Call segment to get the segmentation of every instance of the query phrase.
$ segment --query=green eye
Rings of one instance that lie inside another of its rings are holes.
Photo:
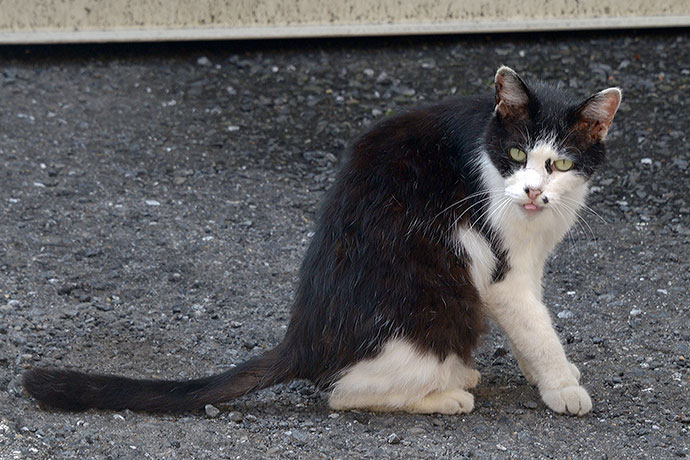
[[[509,154],[512,160],[519,162],[523,162],[526,161],[527,155],[524,151],[518,148],[514,147],[513,147],[509,149]]]
[[[565,159],[559,159],[555,161],[554,160],[553,164],[556,169],[563,172],[570,170],[573,166],[574,165],[572,161]]]

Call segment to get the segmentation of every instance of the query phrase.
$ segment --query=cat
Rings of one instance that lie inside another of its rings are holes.
[[[468,413],[475,407],[471,390],[481,380],[470,355],[491,317],[506,334],[519,365],[529,382],[537,386],[544,403],[554,412],[581,415],[591,410],[591,399],[580,381],[580,370],[567,359],[542,298],[542,274],[547,257],[573,224],[584,205],[590,179],[606,158],[604,141],[621,100],[621,89],[609,88],[579,102],[562,90],[541,82],[526,83],[515,71],[502,65],[495,74],[495,94],[458,98],[385,119],[356,140],[321,208],[318,224],[302,265],[291,317],[284,339],[276,347],[220,374],[188,381],[137,380],[57,369],[35,368],[23,373],[23,384],[28,393],[44,404],[67,410],[95,408],[169,412],[186,411],[229,400],[269,386],[294,379],[308,379],[327,393],[330,407],[337,410],[357,409],[447,414]]]

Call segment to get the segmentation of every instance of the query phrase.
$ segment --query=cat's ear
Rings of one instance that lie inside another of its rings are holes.
[[[528,117],[529,94],[529,90],[527,86],[515,71],[506,66],[501,66],[498,70],[495,76],[495,107],[494,112],[503,118],[517,120]]]
[[[613,87],[599,92],[591,96],[580,105],[576,110],[576,118],[575,129],[585,133],[588,137],[590,141],[595,142],[604,140],[613,121],[616,112],[620,105],[622,94],[619,88]]]

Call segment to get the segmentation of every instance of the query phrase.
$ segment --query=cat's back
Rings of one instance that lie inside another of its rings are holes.
[[[387,160],[420,158],[426,160],[447,159],[449,155],[462,155],[476,149],[479,145],[492,112],[493,100],[489,94],[485,96],[464,96],[454,97],[438,103],[425,105],[390,116],[377,123],[354,142],[350,154],[350,159],[355,161],[353,166],[371,166],[370,161],[377,163]]]

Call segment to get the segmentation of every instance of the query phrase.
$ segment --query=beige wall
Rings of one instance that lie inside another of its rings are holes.
[[[137,0],[0,0],[0,43],[79,41],[105,41],[322,36],[527,30],[677,26],[690,25],[690,0],[578,0],[526,0],[522,1],[500,0],[292,0],[288,1],[266,0]]]

